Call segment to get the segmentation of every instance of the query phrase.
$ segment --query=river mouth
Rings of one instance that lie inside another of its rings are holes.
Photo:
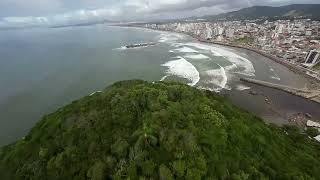
[[[320,119],[320,104],[311,100],[306,99],[280,90],[267,87],[250,83],[242,82],[242,83],[250,88],[243,91],[224,91],[224,93],[228,94],[230,100],[235,104],[264,119],[268,123],[272,123],[278,125],[282,125],[292,123],[291,121],[298,115],[302,115],[309,114],[313,116],[309,119],[316,121]],[[256,70],[256,74],[255,79],[302,89],[300,88],[310,87],[314,85],[314,80],[308,78],[298,73],[296,73],[284,66],[275,62],[272,60],[249,50],[238,48],[226,48],[231,51],[246,55],[251,61]],[[252,92],[256,92],[257,94],[252,95]]]
[[[260,117],[267,123],[275,124],[280,126],[290,124],[290,120],[296,116],[302,114],[302,115],[309,114],[313,116],[310,119],[317,121],[320,117],[319,108],[319,104],[304,98],[296,96],[286,92],[279,90],[249,83],[243,83],[250,86],[250,90],[238,91],[228,91],[226,90],[221,92],[221,96],[222,95],[230,100],[234,104]]]

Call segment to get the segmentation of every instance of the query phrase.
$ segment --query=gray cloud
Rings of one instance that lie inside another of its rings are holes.
[[[11,16],[24,16],[45,15],[51,13],[59,13],[68,9],[64,9],[64,3],[60,0],[1,0],[0,3],[0,9],[1,9],[0,13],[0,17]]]
[[[0,21],[0,27],[19,27],[36,25],[40,26],[92,21],[105,19],[116,20],[144,20],[155,19],[174,18],[192,16],[198,16],[210,14],[218,14],[224,12],[251,6],[256,5],[272,5],[276,6],[295,3],[301,3],[300,0],[0,0],[0,17],[3,17]],[[306,0],[302,3],[317,3],[319,0]]]

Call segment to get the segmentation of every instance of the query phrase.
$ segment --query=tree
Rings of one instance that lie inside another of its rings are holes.
[[[172,180],[174,179],[172,174],[169,168],[163,164],[161,164],[159,168],[159,179],[162,180]]]
[[[96,162],[95,162],[93,166],[88,170],[87,176],[92,180],[101,180],[105,179],[106,173],[105,175],[106,166],[103,162],[99,161],[98,161]]]

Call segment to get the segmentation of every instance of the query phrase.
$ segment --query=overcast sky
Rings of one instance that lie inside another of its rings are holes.
[[[10,27],[36,25],[51,25],[93,21],[104,19],[112,20],[135,21],[158,19],[178,18],[182,17],[199,16],[211,14],[217,14],[255,5],[265,5],[278,6],[296,3],[319,3],[319,0],[233,0],[0,0],[0,27]]]

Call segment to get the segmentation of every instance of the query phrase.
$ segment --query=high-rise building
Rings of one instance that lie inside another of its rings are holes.
[[[312,34],[312,29],[307,29],[305,33],[306,36],[311,36]]]
[[[231,38],[235,37],[234,36],[234,34],[235,30],[231,28],[230,28],[226,30],[226,37]]]
[[[305,62],[302,64],[307,67],[312,67],[318,63],[320,62],[320,51],[316,50],[311,50],[306,57]]]
[[[213,32],[211,28],[210,27],[206,27],[206,37],[205,38],[207,39],[211,39],[212,38]]]

